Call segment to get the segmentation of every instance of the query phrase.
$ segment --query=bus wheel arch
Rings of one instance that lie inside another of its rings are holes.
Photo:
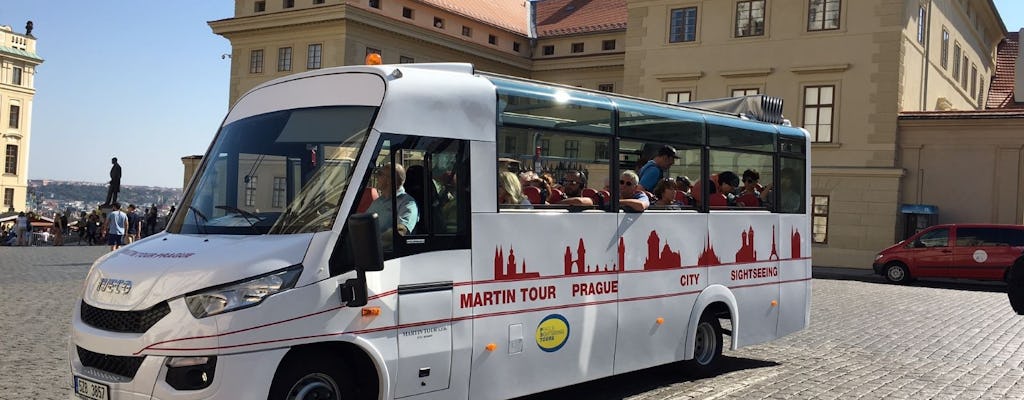
[[[1017,260],[1012,266],[1008,268],[1005,274],[1005,280],[1007,284],[1007,293],[1010,304],[1013,310],[1020,315],[1024,315],[1024,257]]]
[[[733,293],[723,285],[712,285],[703,290],[695,302],[689,317],[685,339],[684,359],[693,359],[698,328],[703,320],[710,318],[721,319],[729,319],[732,330],[724,330],[719,326],[719,332],[732,336],[730,350],[736,350],[738,347],[736,338],[741,326],[739,321],[737,303]]]
[[[337,341],[306,344],[292,347],[279,363],[272,382],[268,400],[283,399],[297,391],[318,390],[335,393],[335,398],[377,399],[381,388],[377,365],[363,349],[353,343]]]

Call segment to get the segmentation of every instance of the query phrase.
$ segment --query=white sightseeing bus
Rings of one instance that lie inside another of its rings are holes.
[[[293,75],[262,84],[241,97],[228,114],[165,231],[105,255],[91,267],[73,317],[69,351],[74,395],[89,399],[291,399],[368,398],[504,399],[683,360],[694,373],[713,372],[726,342],[733,350],[793,333],[808,326],[811,288],[808,134],[805,130],[755,118],[474,71],[469,64],[405,64],[330,68]],[[652,158],[664,163],[666,144],[679,156],[657,175],[666,185],[690,178],[693,196],[653,204],[642,212],[620,207],[621,193],[636,190],[631,175]],[[532,170],[550,177],[541,198],[534,188],[524,190],[532,206],[503,190],[500,178]],[[741,184],[734,179],[748,169],[760,175]],[[390,196],[404,172],[404,192]],[[762,194],[738,193],[755,184]]]

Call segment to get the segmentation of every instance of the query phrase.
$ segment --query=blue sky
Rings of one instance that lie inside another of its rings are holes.
[[[0,24],[12,26],[16,32],[24,33],[25,21],[33,20],[38,54],[46,61],[37,69],[30,149],[29,178],[107,182],[111,156],[117,156],[123,168],[122,184],[171,187],[181,187],[183,178],[182,156],[203,154],[227,110],[230,60],[222,59],[220,55],[232,52],[229,41],[213,33],[206,22],[233,16],[233,0],[184,0],[171,3],[143,1],[6,0],[0,16]],[[1024,0],[994,0],[1008,30],[1015,31],[1024,26]]]

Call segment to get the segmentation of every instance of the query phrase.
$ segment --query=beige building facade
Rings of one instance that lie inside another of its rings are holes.
[[[765,93],[784,98],[787,119],[813,133],[812,195],[815,203],[814,265],[868,268],[876,252],[899,239],[901,224],[900,205],[919,198],[907,194],[908,176],[907,158],[900,121],[901,112],[984,109],[985,94],[995,70],[996,47],[1007,31],[991,0],[596,0],[588,2],[549,0],[533,2],[509,0],[457,5],[439,0],[236,0],[235,17],[209,22],[214,32],[232,42],[231,103],[260,82],[313,68],[360,64],[368,52],[381,52],[384,63],[453,61],[474,63],[477,69],[673,102]]]
[[[29,146],[31,135],[31,128],[33,101],[35,93],[34,80],[36,67],[44,61],[36,53],[36,41],[28,25],[25,33],[17,33],[9,26],[0,26],[0,150],[4,157],[3,170],[0,176],[0,212],[12,211],[24,211],[26,207]]]

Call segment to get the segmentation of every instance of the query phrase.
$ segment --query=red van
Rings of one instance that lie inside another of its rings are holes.
[[[930,227],[901,242],[882,250],[876,257],[873,264],[874,272],[894,283],[906,283],[915,278],[933,277],[977,279],[982,280],[1005,280],[1007,271],[1017,262],[1024,262],[1024,225],[969,224],[945,224]]]

